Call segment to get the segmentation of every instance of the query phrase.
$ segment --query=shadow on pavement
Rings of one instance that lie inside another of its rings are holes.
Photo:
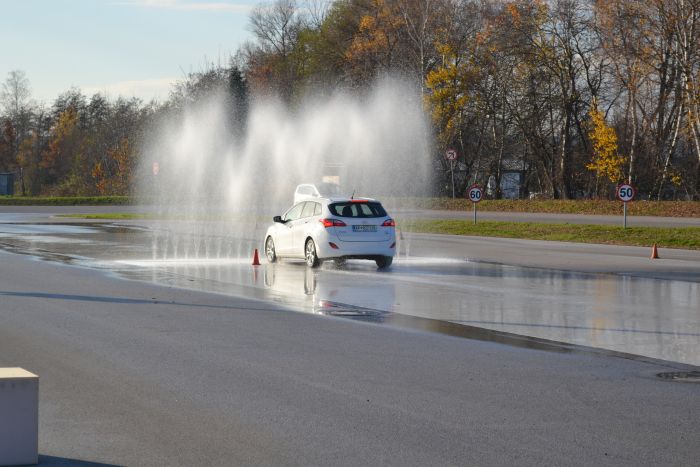
[[[123,467],[122,465],[116,464],[109,464],[85,461],[81,460],[52,456],[39,455],[39,466],[65,466],[88,467]]]

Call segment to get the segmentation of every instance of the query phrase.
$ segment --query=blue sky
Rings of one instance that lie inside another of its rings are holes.
[[[0,0],[0,80],[4,81],[11,70],[23,70],[29,79],[34,100],[49,104],[61,93],[74,86],[89,95],[100,91],[112,99],[120,95],[141,97],[146,100],[153,98],[166,98],[170,83],[183,77],[183,72],[202,70],[206,62],[221,62],[225,64],[241,43],[250,38],[248,15],[258,0]]]

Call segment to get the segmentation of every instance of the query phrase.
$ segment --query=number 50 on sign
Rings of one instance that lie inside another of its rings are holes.
[[[617,187],[617,192],[616,194],[618,199],[626,203],[632,201],[636,194],[636,189],[632,185],[626,184],[622,184]]]

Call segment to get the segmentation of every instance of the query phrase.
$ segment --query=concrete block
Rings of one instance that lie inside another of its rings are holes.
[[[21,465],[32,465],[38,463],[38,401],[39,377],[21,368],[0,368],[0,466]]]

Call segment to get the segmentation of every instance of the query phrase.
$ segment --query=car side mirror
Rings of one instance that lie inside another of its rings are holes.
[[[277,223],[284,223],[284,222],[281,217],[281,216],[278,215],[273,217],[273,221]]]

